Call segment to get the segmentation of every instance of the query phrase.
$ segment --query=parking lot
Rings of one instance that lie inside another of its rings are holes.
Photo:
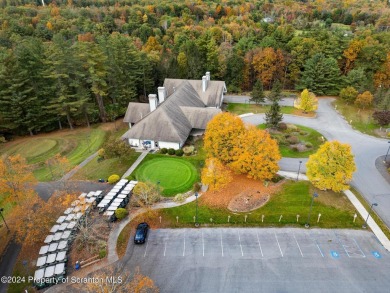
[[[373,258],[380,259],[389,257],[389,255],[378,242],[373,234],[364,231],[344,230],[315,230],[293,229],[216,229],[206,228],[204,229],[166,229],[150,231],[146,245],[134,246],[134,253],[145,258],[150,257],[154,258],[159,256],[167,258],[174,257],[220,257],[244,259],[267,259],[284,257],[289,258],[345,258]]]
[[[389,254],[380,244],[371,232],[356,230],[334,230],[282,228],[202,228],[200,229],[163,229],[150,231],[147,241],[144,245],[135,245],[131,242],[123,262],[127,268],[140,267],[142,272],[152,278],[160,288],[160,292],[183,292],[183,285],[187,292],[259,292],[285,292],[384,292],[390,287],[390,270]]]

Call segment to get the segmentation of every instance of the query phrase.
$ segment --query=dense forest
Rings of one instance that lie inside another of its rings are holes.
[[[351,86],[359,92],[369,91],[375,94],[375,105],[384,110],[390,110],[390,1],[342,0],[325,1],[255,0],[206,1],[140,0],[108,0],[56,1],[2,0],[0,4],[0,136],[41,132],[99,121],[109,121],[123,114],[129,101],[142,100],[150,93],[154,93],[166,77],[200,79],[209,70],[213,79],[225,80],[230,93],[248,92],[259,79],[267,90],[278,80],[286,90],[309,89],[319,95],[338,95],[341,89]]]

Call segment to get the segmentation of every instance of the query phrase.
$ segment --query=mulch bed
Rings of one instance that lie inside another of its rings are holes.
[[[265,204],[272,195],[280,190],[280,188],[282,181],[276,184],[270,182],[266,188],[264,182],[248,178],[244,175],[234,175],[233,180],[228,186],[218,191],[206,191],[200,198],[200,205],[207,206],[213,208],[227,208],[233,211],[244,212],[253,210]]]

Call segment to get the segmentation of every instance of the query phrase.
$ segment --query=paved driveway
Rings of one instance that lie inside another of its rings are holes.
[[[390,285],[389,271],[390,267],[390,255],[378,242],[373,234],[366,231],[344,230],[297,229],[291,228],[276,229],[252,228],[203,228],[201,229],[164,229],[151,231],[146,244],[142,245],[134,245],[131,241],[123,261],[130,270],[139,265],[141,272],[151,277],[156,283],[162,292],[386,292]]]
[[[377,202],[378,206],[375,209],[380,216],[389,227],[390,225],[390,184],[384,179],[375,166],[375,162],[378,157],[385,155],[389,146],[388,140],[376,138],[366,135],[354,130],[334,109],[331,104],[333,98],[323,98],[319,100],[319,107],[317,113],[317,118],[314,119],[284,115],[284,121],[290,123],[298,124],[310,127],[320,132],[329,140],[337,140],[351,145],[355,158],[357,169],[353,177],[352,186],[356,187],[364,196],[368,202]],[[299,163],[299,159],[293,159],[283,158],[280,163],[281,169],[288,171],[297,171]],[[258,114],[242,118],[246,123],[257,124],[264,123],[264,114]],[[302,166],[301,170],[305,172],[305,167]]]

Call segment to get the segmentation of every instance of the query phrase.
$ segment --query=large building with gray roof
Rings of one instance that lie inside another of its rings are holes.
[[[147,147],[152,149],[159,148],[169,148],[178,149],[182,147],[189,136],[194,133],[198,134],[204,132],[207,124],[216,114],[220,113],[226,86],[224,81],[211,81],[209,71],[201,80],[165,79],[164,86],[158,88],[158,95],[154,94],[149,94],[149,104],[145,103],[129,103],[125,117],[124,122],[128,123],[130,128],[122,137],[127,140],[132,147],[139,148]]]

